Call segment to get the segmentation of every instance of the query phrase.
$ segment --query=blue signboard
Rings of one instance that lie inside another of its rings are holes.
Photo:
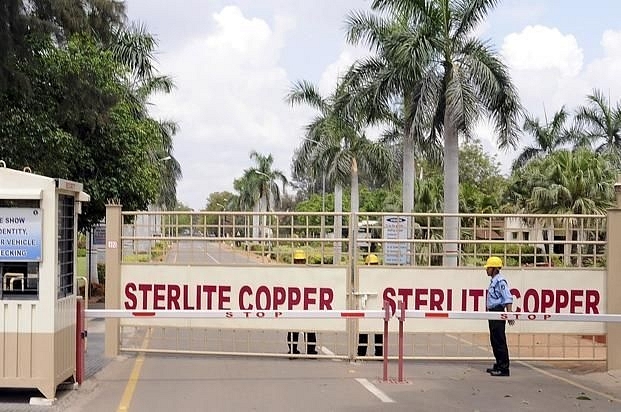
[[[21,262],[28,261],[41,261],[42,253],[42,210],[38,208],[0,208],[0,261],[17,261]]]

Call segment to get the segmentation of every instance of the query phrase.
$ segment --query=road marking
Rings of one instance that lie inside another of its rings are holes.
[[[593,393],[605,398],[613,402],[621,403],[621,399],[615,397],[611,395],[601,392],[579,383],[563,377],[559,376],[547,371],[543,370],[528,363],[521,361],[516,362],[542,374],[551,377],[569,384],[585,391]]]
[[[328,348],[324,346],[319,346],[319,350],[324,354],[329,356],[333,356],[336,354],[333,352]],[[332,358],[334,359],[330,359],[334,362],[342,362],[342,359],[338,358]]]
[[[211,253],[205,252],[207,256],[208,257],[214,261],[214,262],[218,264],[221,263],[210,254]]]
[[[547,376],[561,381],[578,388],[583,390],[600,396],[613,402],[621,403],[621,399],[615,397],[611,395],[599,391],[567,378],[565,378],[539,368],[531,364],[524,361],[515,361],[515,363],[522,365],[531,369],[539,373]],[[468,344],[477,348],[485,351],[491,353],[490,347],[483,347],[475,344],[465,339],[454,336],[453,335],[447,334],[448,337],[462,342]]]
[[[145,357],[145,352],[140,352],[136,359],[125,389],[122,398],[116,412],[127,412],[131,403],[136,386],[139,379],[141,370],[144,363]],[[149,343],[151,334],[150,329],[146,334],[140,349],[146,349]]]
[[[393,400],[384,393],[374,385],[364,378],[356,378],[356,382],[357,381],[370,392],[384,403],[395,403],[395,401]]]

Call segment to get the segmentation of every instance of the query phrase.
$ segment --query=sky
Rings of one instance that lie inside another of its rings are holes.
[[[354,60],[369,53],[364,47],[347,44],[345,37],[345,20],[350,11],[370,10],[370,0],[125,0],[127,16],[130,21],[143,24],[158,40],[157,63],[160,73],[171,76],[177,86],[171,94],[152,97],[151,113],[157,118],[176,121],[180,127],[174,138],[174,156],[181,165],[183,177],[178,184],[177,196],[179,201],[197,210],[204,208],[210,192],[233,191],[233,180],[242,176],[244,169],[254,166],[249,156],[252,150],[274,156],[274,167],[290,177],[292,155],[304,136],[303,127],[311,121],[315,111],[303,106],[291,107],[284,99],[294,82],[304,79],[314,83],[325,96],[330,93],[338,78]],[[564,104],[572,113],[596,87],[614,102],[621,100],[621,82],[617,80],[621,70],[621,2],[616,0],[505,0],[500,2],[477,31],[478,36],[489,41],[507,64],[524,106],[529,113],[542,119],[551,118]],[[508,173],[511,162],[530,139],[524,135],[517,151],[498,151],[493,129],[483,121],[475,130],[475,136],[481,140],[485,149],[500,162],[503,173]]]

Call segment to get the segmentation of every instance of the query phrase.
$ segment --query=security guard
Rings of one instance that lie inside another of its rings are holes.
[[[357,352],[358,356],[366,356],[367,348],[368,347],[369,335],[360,333],[359,336],[359,340]],[[375,356],[383,356],[383,334],[375,333],[374,336],[374,352]],[[379,260],[376,254],[370,254],[365,257],[365,265],[379,265]]]
[[[502,266],[502,259],[496,256],[492,256],[488,258],[484,267],[488,276],[491,278],[487,293],[486,307],[488,311],[501,312],[511,312],[513,300],[507,280],[499,273]],[[489,319],[489,325],[490,341],[495,359],[495,363],[492,368],[488,368],[487,371],[492,376],[510,376],[510,365],[508,348],[506,342],[505,325],[506,321],[502,320],[493,320]],[[514,326],[514,320],[509,320],[509,326]]]
[[[287,333],[288,353],[291,354],[301,354],[297,347],[299,339],[299,332],[291,331]],[[306,353],[312,355],[318,354],[316,347],[316,332],[306,332],[307,340],[307,349]],[[304,250],[300,249],[295,249],[293,256],[293,264],[306,264],[306,254]]]

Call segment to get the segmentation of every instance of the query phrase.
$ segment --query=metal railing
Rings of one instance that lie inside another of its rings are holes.
[[[123,212],[123,262],[163,262],[169,250],[183,248],[185,252],[199,256],[204,255],[207,246],[214,255],[235,250],[245,255],[247,264],[265,263],[292,264],[295,250],[303,250],[306,256],[306,263],[319,265],[361,263],[370,254],[376,254],[380,265],[414,265],[426,267],[441,266],[448,255],[456,256],[459,266],[481,266],[490,255],[499,255],[508,267],[605,267],[606,215],[448,214],[362,213],[240,212]],[[459,225],[459,239],[447,239],[443,236],[446,217],[458,217]],[[456,251],[447,251],[447,245],[457,245]],[[393,220],[400,220],[401,224],[394,225]]]

